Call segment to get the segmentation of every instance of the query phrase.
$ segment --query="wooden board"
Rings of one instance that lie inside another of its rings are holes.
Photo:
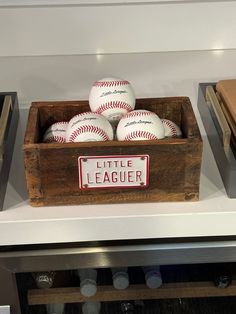
[[[233,122],[236,127],[236,79],[231,79],[229,80],[222,80],[218,81],[216,85],[216,89],[221,99],[225,106],[225,107],[230,115]]]
[[[9,117],[10,111],[12,108],[12,99],[10,95],[6,95],[4,98],[3,106],[2,107],[0,117],[0,159],[3,159],[4,151],[4,140],[6,137],[6,133],[7,125],[9,122]]]
[[[0,210],[2,210],[5,196],[8,179],[11,163],[14,147],[16,136],[17,127],[19,118],[19,114],[17,94],[14,92],[2,92],[0,95],[0,104],[5,104],[1,112],[3,119],[0,118],[0,142],[2,142],[0,145],[1,146],[0,151]]]
[[[31,205],[35,206],[77,204],[121,203],[134,202],[167,201],[196,201],[199,197],[199,187],[202,152],[202,140],[191,104],[187,97],[136,99],[136,109],[145,109],[155,112],[162,118],[170,119],[181,127],[184,136],[180,139],[167,139],[151,141],[139,141],[127,142],[123,141],[68,143],[42,143],[42,138],[45,131],[52,123],[60,121],[67,121],[80,112],[89,111],[88,101],[56,102],[45,102],[33,103],[30,109],[24,144],[24,157],[27,183]],[[79,186],[78,165],[78,157],[83,156],[138,155],[149,155],[149,186],[145,188],[110,189],[102,188],[98,190],[81,190]]]
[[[218,99],[216,95],[213,87],[209,85],[209,86],[206,87],[206,99],[214,122],[224,147],[229,147],[230,143],[231,133],[231,131],[225,116],[223,112]]]
[[[128,288],[124,290],[117,290],[112,287],[114,286],[99,286],[96,295],[88,298],[81,295],[79,287],[57,288],[45,289],[47,290],[39,289],[33,289],[28,291],[28,301],[29,305],[56,303],[72,303],[90,301],[102,301],[100,302],[108,301],[131,300],[160,299],[187,298],[213,297],[228,296],[236,296],[236,281],[233,281],[229,287],[222,289],[215,287],[212,282],[204,281],[202,282],[189,282],[169,283],[163,284],[159,289],[150,289],[145,285],[142,284],[132,285]]]
[[[218,93],[216,93],[218,99],[223,112],[225,116],[229,126],[231,130],[231,139],[230,143],[234,150],[236,150],[236,125],[227,107],[223,101]]]
[[[220,97],[220,96],[218,93],[217,96],[219,100],[220,105],[224,114],[231,129],[234,137],[236,137],[236,125],[227,107]]]

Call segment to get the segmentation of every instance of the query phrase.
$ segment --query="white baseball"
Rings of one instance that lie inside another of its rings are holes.
[[[165,137],[174,137],[172,138],[181,137],[182,135],[182,133],[178,125],[176,125],[173,121],[166,119],[161,119],[162,122],[164,127],[165,133]]]
[[[48,143],[53,142],[57,142],[62,143],[66,142],[66,131],[68,124],[68,122],[58,122],[53,124],[45,131],[43,138],[43,142]]]
[[[73,117],[69,122],[66,134],[66,142],[74,142],[97,141],[106,141],[113,140],[113,129],[110,123],[106,118],[101,115],[97,113],[89,112],[84,112]]]
[[[116,132],[117,138],[120,141],[143,140],[155,140],[164,138],[164,127],[160,119],[156,113],[150,111],[144,110],[135,110],[129,113],[128,113],[119,121]]]
[[[89,104],[92,112],[96,112],[103,115],[110,121],[118,121],[128,112],[132,111],[135,107],[135,97],[133,89],[130,83],[126,80],[121,79],[117,78],[105,78],[95,82],[92,87],[89,96]]]

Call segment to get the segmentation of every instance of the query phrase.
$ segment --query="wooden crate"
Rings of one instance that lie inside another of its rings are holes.
[[[70,143],[42,143],[42,137],[45,131],[52,123],[60,121],[68,121],[75,115],[81,112],[89,111],[88,101],[40,102],[32,103],[30,110],[23,149],[24,153],[25,167],[30,203],[34,206],[71,204],[127,203],[132,202],[187,201],[196,201],[199,197],[199,186],[202,150],[202,140],[190,101],[187,97],[172,97],[168,98],[136,99],[136,109],[146,109],[157,113],[160,118],[170,119],[180,126],[184,136],[180,139],[167,139],[147,141],[138,141],[126,142],[121,141]],[[149,155],[148,187],[118,188],[80,189],[80,180],[78,170],[78,158],[82,156],[124,156]]]

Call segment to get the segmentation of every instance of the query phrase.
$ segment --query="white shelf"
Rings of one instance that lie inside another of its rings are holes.
[[[121,5],[138,4],[143,4],[170,3],[172,4],[176,2],[182,3],[195,2],[199,2],[202,0],[0,0],[0,7],[11,7],[34,6],[64,6],[79,5],[77,6],[84,5],[88,6],[93,5],[110,5],[117,4]],[[208,0],[211,2],[224,2],[229,0]]]
[[[94,54],[123,53],[139,53],[163,51],[186,51],[220,49],[236,49],[235,22],[236,1],[212,0],[207,1],[201,0],[183,0],[179,1],[171,0],[153,0],[147,1],[135,0],[67,0],[14,0],[6,1],[0,0],[0,5],[8,5],[0,9],[0,36],[1,40],[0,51],[0,56],[30,56]],[[64,5],[65,1],[69,5]],[[62,5],[53,5],[57,3]],[[79,5],[70,5],[74,3]]]
[[[207,140],[205,132],[197,108],[197,91],[199,82],[216,81],[221,78],[231,77],[235,76],[236,60],[236,51],[232,51],[138,54],[95,56],[16,58],[0,58],[0,65],[4,73],[8,74],[0,83],[4,90],[18,90],[21,105],[20,120],[4,209],[0,214],[0,245],[51,243],[128,239],[140,239],[175,237],[221,236],[236,234],[236,200],[228,199]],[[103,77],[107,73],[116,73],[117,76],[129,79],[133,84],[137,97],[154,97],[184,95],[189,96],[193,105],[203,138],[204,148],[200,188],[200,201],[191,203],[150,203],[107,205],[89,205],[46,207],[33,208],[28,204],[24,174],[22,152],[21,150],[29,103],[36,99],[86,99],[92,80]]]

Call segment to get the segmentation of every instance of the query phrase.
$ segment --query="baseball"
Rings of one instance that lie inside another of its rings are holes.
[[[165,133],[165,137],[174,137],[172,138],[181,137],[182,135],[182,133],[180,129],[173,121],[166,119],[161,119],[162,122],[164,127]]]
[[[68,124],[68,122],[58,122],[53,124],[45,131],[43,138],[43,142],[48,143],[53,142],[57,142],[62,143],[66,142],[66,131]]]
[[[85,112],[75,116],[70,120],[67,128],[66,137],[66,142],[74,142],[97,141],[106,141],[113,140],[113,129],[110,123],[106,118],[101,115],[97,113],[89,112]]]
[[[110,121],[118,121],[128,112],[132,111],[135,106],[135,97],[133,89],[130,83],[126,80],[121,79],[117,78],[105,78],[95,82],[92,87],[89,96],[89,104],[92,112],[95,112],[101,114],[106,117]]]
[[[155,140],[164,138],[164,127],[160,119],[156,113],[146,110],[135,110],[126,114],[119,122],[117,128],[116,134],[119,141],[143,140]]]

